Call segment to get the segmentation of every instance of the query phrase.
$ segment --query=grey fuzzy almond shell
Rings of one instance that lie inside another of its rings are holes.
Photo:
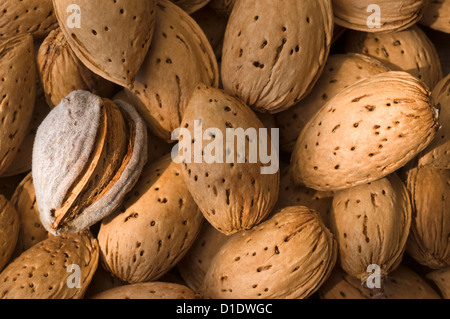
[[[170,0],[189,14],[191,14],[199,10],[209,3],[210,0]]]
[[[407,171],[407,187],[410,192],[413,206],[413,217],[411,227],[411,233],[407,245],[407,253],[419,263],[433,269],[438,269],[450,266],[450,246],[448,241],[448,237],[450,233],[450,224],[449,220],[450,208],[450,174],[448,170],[440,170],[430,166],[421,168],[412,168]]]
[[[330,227],[337,240],[339,247],[339,263],[346,272],[365,283],[369,274],[366,267],[373,264],[380,265],[382,276],[386,276],[399,266],[404,252],[410,229],[412,209],[409,194],[404,184],[396,174],[392,174],[387,177],[368,184],[358,186],[345,190],[337,192],[334,197],[330,217]]]
[[[187,186],[194,199],[205,217],[214,227],[223,233],[228,235],[251,228],[261,222],[272,210],[278,197],[279,187],[279,170],[273,171],[268,167],[277,168],[278,158],[276,154],[269,164],[263,164],[258,155],[249,151],[249,145],[246,141],[245,152],[238,153],[238,141],[234,146],[234,150],[227,146],[226,139],[227,129],[241,129],[245,132],[254,129],[256,136],[246,138],[253,140],[253,145],[266,142],[267,149],[271,149],[272,145],[269,138],[264,141],[263,135],[259,134],[259,129],[263,128],[262,124],[250,108],[237,99],[232,97],[220,90],[203,85],[198,85],[187,108],[181,127],[189,131],[190,137],[181,135],[180,149],[188,148],[195,149],[195,139],[199,138],[194,131],[195,125],[201,122],[203,133],[210,129],[214,129],[214,134],[210,132],[210,139],[219,129],[223,136],[223,141],[219,135],[210,140],[216,140],[220,144],[215,144],[206,140],[202,142],[202,151],[205,156],[200,159],[201,163],[197,163],[194,152],[183,154],[185,163],[182,164],[182,173]],[[218,155],[216,160],[209,157],[211,149],[214,145],[218,145],[217,152],[222,152],[222,158]],[[237,133],[237,140],[245,138],[244,134]],[[229,152],[228,160],[225,158]],[[258,143],[259,138],[262,142]]]
[[[122,116],[126,118],[129,124],[128,153],[122,162],[120,167],[114,175],[105,191],[93,202],[84,206],[77,216],[66,221],[64,227],[54,227],[55,219],[55,211],[62,207],[72,191],[72,186],[76,184],[79,177],[84,173],[94,148],[97,135],[102,119],[102,106],[104,102],[101,98],[87,91],[73,91],[60,104],[51,111],[38,128],[33,150],[32,163],[33,181],[41,220],[44,226],[50,233],[57,235],[67,232],[79,232],[94,224],[118,208],[126,194],[136,183],[147,159],[147,140],[146,127],[144,122],[132,105],[120,100],[115,102]],[[112,158],[116,150],[108,150]],[[84,186],[83,190],[89,190]]]
[[[83,298],[85,292],[97,268],[99,256],[99,250],[97,241],[88,230],[77,234],[64,234],[60,236],[47,239],[30,248],[24,252],[6,267],[0,275],[0,298],[5,299],[79,299]],[[68,283],[74,283],[73,274],[73,269],[71,265],[75,265],[79,266],[80,284],[80,288],[71,288]]]
[[[2,125],[0,127],[0,176],[4,174],[14,159],[28,131],[28,127],[31,121],[36,95],[36,70],[33,46],[33,37],[28,34],[24,35],[20,35],[0,44],[0,79],[3,80],[0,89],[0,117]]]
[[[31,33],[35,38],[44,38],[49,32],[57,27],[58,23],[54,12],[52,0],[5,0],[0,3],[0,12],[2,12],[2,16],[0,18],[0,43],[19,34]]]
[[[185,12],[168,0],[160,0],[158,4],[155,31],[151,46],[137,75],[133,90],[126,90],[130,97],[154,134],[167,141],[171,141],[171,133],[180,126],[183,114],[197,83],[203,83],[217,87],[219,83],[219,74],[217,62],[212,48],[206,36],[198,24]]]
[[[439,169],[450,169],[450,156],[449,158],[450,149],[450,75],[448,75],[440,81],[435,87],[432,92],[433,103],[439,107],[440,111],[439,116],[441,125],[436,135],[436,137],[424,151],[420,154],[418,163],[420,167],[431,165],[432,166]]]
[[[380,0],[375,3],[370,0],[333,0],[333,8],[336,24],[349,29],[377,33],[386,33],[403,30],[415,24],[421,19],[428,2],[427,0],[398,0],[394,1],[388,0]],[[376,22],[375,16],[370,15],[379,13],[371,5],[376,4],[380,9],[380,27],[370,25],[368,22]]]
[[[123,86],[131,86],[150,46],[154,29],[156,14],[156,0],[115,1],[111,3],[98,0],[53,0],[54,10],[61,29],[70,46],[80,60],[93,72],[110,81]],[[76,22],[78,17],[81,21],[80,29],[70,24],[70,22]],[[110,12],[107,14],[99,14],[99,12]]]
[[[383,289],[387,299],[441,299],[440,295],[432,287],[426,280],[412,270],[403,265],[398,265],[400,266],[389,275],[383,283]],[[336,267],[333,271],[329,278],[322,286],[319,291],[319,295],[321,299],[371,299],[370,290],[362,286],[359,280],[345,273],[340,267]]]
[[[369,33],[354,31],[347,32],[346,39],[345,50],[348,52],[354,52],[368,55],[381,61],[394,71],[404,71],[409,73],[426,83],[432,89],[442,77],[442,68],[437,51],[433,43],[419,26],[415,25],[407,29],[397,32],[381,34],[375,33]]]
[[[280,2],[269,0],[237,0],[231,13],[224,39],[221,69],[221,77],[225,91],[240,98],[248,105],[259,111],[273,113],[281,112],[298,102],[308,94],[319,77],[328,56],[333,32],[333,20],[331,4],[331,0],[321,0],[317,1],[309,0],[301,1],[291,0]]]
[[[196,295],[192,290],[185,286],[180,284],[161,282],[148,282],[144,283],[139,283],[121,286],[105,291],[94,296],[90,299],[196,299]]]
[[[291,160],[293,177],[295,182],[317,190],[340,190],[367,183],[384,177],[403,166],[428,146],[435,136],[438,126],[438,109],[432,104],[430,91],[424,83],[407,73],[391,71],[377,75],[365,80],[358,82],[337,94],[321,108],[305,127],[297,140]]]
[[[420,23],[433,29],[436,30],[447,33],[450,33],[450,3],[445,0],[439,0],[435,1],[430,1],[424,13]]]
[[[2,271],[5,266],[9,261],[13,253],[18,238],[20,221],[19,220],[19,216],[16,210],[8,200],[2,195],[0,195],[0,271]]]
[[[45,95],[48,105],[52,108],[59,104],[68,94],[75,90],[86,90],[91,92],[104,98],[110,98],[116,89],[116,85],[102,78],[88,69],[77,57],[69,45],[60,28],[58,28],[50,33],[44,40],[39,48],[37,60],[39,76],[44,89]]]
[[[121,280],[131,283],[154,281],[169,271],[187,252],[193,243],[200,230],[203,221],[203,217],[187,188],[184,182],[179,165],[173,162],[169,154],[155,163],[146,167],[143,171],[139,181],[126,198],[119,212],[109,216],[103,220],[98,236],[103,263],[109,271]]]
[[[284,151],[292,152],[298,137],[304,127],[309,121],[320,109],[320,108],[334,96],[347,87],[359,81],[384,72],[391,71],[388,67],[378,60],[362,54],[348,53],[346,54],[338,54],[329,56],[322,73],[316,84],[311,92],[306,98],[287,110],[276,115],[276,120],[280,127],[280,146]]]
[[[201,295],[206,298],[221,299],[293,299],[306,298],[315,292],[328,277],[335,264],[337,253],[337,246],[332,234],[322,223],[317,212],[301,206],[295,206],[286,208],[271,218],[250,230],[238,233],[223,246],[214,258],[207,273]]]

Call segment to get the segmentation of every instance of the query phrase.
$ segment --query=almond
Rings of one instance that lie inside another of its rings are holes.
[[[232,236],[227,236],[223,234],[210,225],[209,223],[205,222],[202,227],[198,236],[192,246],[184,257],[177,265],[177,269],[189,288],[196,292],[199,292],[205,278],[206,274],[213,259],[219,250]]]
[[[39,216],[39,212],[36,203],[36,199],[31,172],[21,181],[21,182],[16,189],[11,199],[11,204],[14,206],[18,213],[20,222],[19,234],[14,254],[16,257],[26,250],[45,239],[52,237],[44,227],[41,222]]]
[[[280,2],[269,0],[252,0],[248,1],[238,0],[235,4],[229,20],[224,40],[221,70],[224,90],[238,97],[256,110],[272,113],[283,111],[298,102],[308,94],[319,77],[328,56],[333,32],[333,22],[331,0],[306,0],[302,1],[290,0]]]
[[[142,63],[150,46],[154,29],[156,13],[156,0],[143,0],[106,2],[101,0],[53,0],[56,16],[65,38],[76,55],[91,71],[110,81],[123,86],[132,86],[132,82]],[[70,22],[77,21],[72,17],[78,15],[80,21],[80,27],[72,26]],[[80,12],[68,10],[74,5],[78,6]],[[98,14],[102,11],[106,14]]]
[[[438,128],[438,111],[431,101],[430,91],[424,83],[407,73],[391,71],[357,82],[333,97],[323,106],[304,128],[296,143],[291,162],[293,176],[295,182],[317,190],[340,190],[377,180],[395,171],[403,166],[428,146],[433,139]]]
[[[432,98],[440,110],[439,116],[441,125],[436,135],[436,137],[426,149],[422,153],[419,158],[419,166],[424,166],[431,165],[436,168],[443,169],[450,169],[450,159],[449,155],[450,151],[450,73],[436,85],[432,92]]]
[[[105,218],[102,222],[98,236],[101,252],[102,260],[108,270],[121,280],[131,283],[150,281],[155,281],[170,270],[186,253],[194,242],[203,221],[203,217],[184,183],[179,165],[172,162],[171,156],[167,155],[160,160],[144,169],[138,182],[126,198],[120,211]]]
[[[34,37],[39,38],[45,37],[50,31],[57,27],[58,24],[54,13],[52,0],[5,0],[0,3],[0,11],[2,14],[0,17],[0,43],[19,34],[31,33]]]
[[[43,85],[47,102],[52,108],[57,105],[70,93],[75,90],[86,90],[103,97],[108,98],[112,97],[116,88],[114,84],[102,78],[91,71],[79,60],[69,45],[60,29],[58,28],[50,33],[45,39],[39,49],[37,60],[40,79]]]
[[[180,7],[189,14],[191,14],[199,10],[205,6],[206,5],[207,5],[210,0],[170,0],[174,3]]]
[[[397,267],[402,259],[411,224],[411,207],[410,198],[405,186],[396,174],[392,174],[387,177],[368,184],[358,186],[345,190],[337,192],[334,197],[330,217],[331,230],[336,237],[339,247],[339,262],[341,266],[347,273],[356,278],[364,285],[371,274],[367,269],[371,265],[378,265],[380,269],[381,281]]]
[[[287,152],[292,152],[296,141],[302,130],[326,102],[341,91],[351,85],[359,81],[370,77],[374,75],[389,71],[388,67],[379,61],[366,55],[349,53],[350,54],[341,54],[331,55],[326,62],[324,70],[318,81],[309,95],[304,99],[289,109],[276,115],[276,120],[280,127],[280,147]]]
[[[4,174],[12,163],[27,133],[28,128],[31,121],[36,95],[36,86],[35,81],[36,75],[32,36],[28,34],[24,34],[12,38],[7,41],[0,44],[0,79],[3,83],[0,87],[0,117],[2,125],[0,127],[0,177]]]
[[[196,299],[195,292],[184,286],[179,284],[160,282],[148,282],[146,283],[139,283],[117,287],[98,294],[92,297],[92,299]]]
[[[11,257],[15,247],[17,240],[19,232],[19,218],[18,214],[16,210],[6,198],[2,195],[0,195],[0,272],[9,261]]]
[[[385,34],[360,32],[354,31],[347,33],[346,40],[346,50],[350,52],[355,52],[365,54],[373,57],[381,61],[394,71],[405,71],[422,80],[432,89],[442,77],[442,70],[438,54],[434,45],[424,32],[416,25],[405,30]]]
[[[203,83],[218,87],[218,68],[214,53],[204,33],[195,21],[185,12],[168,0],[163,0],[158,3],[155,31],[151,47],[136,78],[135,89],[128,92],[132,100],[152,130],[154,134],[165,140],[170,142],[171,134],[175,129],[180,127],[182,116],[197,83]]]
[[[98,264],[99,251],[97,241],[88,230],[77,234],[64,234],[60,236],[49,238],[28,249],[7,266],[0,274],[0,298],[5,299],[82,299]],[[79,288],[76,287],[77,281],[73,276],[77,266],[79,267]]]
[[[380,0],[376,2],[369,0],[333,0],[333,8],[336,24],[350,29],[376,33],[397,31],[405,29],[413,25],[421,19],[426,6],[428,2],[427,0]],[[371,15],[378,13],[372,5],[376,4],[381,12],[379,11],[380,25],[372,25],[377,19]]]
[[[408,240],[407,250],[408,254],[421,264],[433,269],[438,269],[450,266],[450,246],[448,240],[448,236],[450,233],[450,224],[449,220],[450,208],[450,171],[436,169],[431,166],[427,166],[419,169],[415,168],[408,170],[407,177],[407,187],[410,192],[413,206],[413,216],[411,228],[411,234]]]
[[[92,225],[109,214],[120,205],[125,195],[135,185],[147,158],[147,139],[145,123],[130,104],[122,101],[113,102],[107,99],[103,99],[87,91],[74,91],[61,101],[59,105],[53,109],[38,128],[33,150],[32,163],[33,181],[36,193],[36,199],[43,225],[49,232],[56,235],[67,232],[78,232]]]
[[[450,33],[450,2],[445,0],[434,0],[430,1],[426,9],[420,22],[424,25],[433,29],[444,32]]]
[[[307,208],[298,206],[286,208],[268,220],[248,231],[237,234],[222,247],[214,258],[207,273],[202,291],[202,295],[209,298],[242,299],[279,299],[306,298],[315,292],[328,277],[335,264],[337,249],[336,243],[332,235],[322,223],[318,213]]]
[[[444,269],[435,270],[429,273],[428,273],[426,277],[434,282],[439,289],[444,299],[450,299],[450,283],[449,285],[450,277],[450,268],[442,268]]]
[[[438,293],[428,284],[426,280],[410,269],[400,264],[399,267],[390,274],[386,279],[384,285],[385,294],[387,299],[441,299]],[[331,274],[328,280],[320,287],[319,294],[321,299],[371,299],[370,292],[367,288],[362,287],[360,281],[344,272],[340,267],[336,267]]]
[[[253,227],[263,220],[270,212],[278,198],[279,184],[279,171],[262,173],[264,169],[268,169],[268,164],[261,163],[260,157],[254,152],[250,155],[250,144],[254,145],[260,138],[259,147],[263,143],[268,144],[267,149],[272,149],[268,136],[265,141],[259,130],[262,124],[254,113],[243,103],[220,90],[203,85],[198,85],[186,110],[181,127],[188,129],[192,140],[182,135],[181,148],[188,147],[192,149],[199,149],[198,142],[195,146],[196,125],[200,123],[206,135],[209,129],[209,137],[212,141],[203,141],[201,147],[197,154],[205,154],[206,163],[198,163],[196,158],[195,151],[188,154],[183,153],[184,161],[182,173],[187,186],[193,197],[206,219],[217,229],[227,235]],[[241,141],[234,144],[234,148],[225,141],[225,132],[231,128],[243,130],[243,134],[235,133]],[[212,152],[212,146],[218,154],[215,159],[208,158]],[[276,153],[271,165],[278,161]],[[238,148],[241,142],[246,143],[243,147]],[[223,136],[215,137],[220,131]],[[252,140],[252,143],[247,143],[247,138]],[[256,136],[251,135],[252,129]]]

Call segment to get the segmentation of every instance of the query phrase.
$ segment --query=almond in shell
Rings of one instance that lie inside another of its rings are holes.
[[[147,282],[145,283],[139,283],[121,286],[105,291],[94,296],[90,299],[196,299],[195,293],[187,287],[179,284],[162,282]]]
[[[9,261],[13,253],[15,246],[17,242],[19,231],[19,216],[16,210],[9,201],[2,195],[0,195],[0,272]]]
[[[450,33],[450,2],[446,0],[434,0],[429,2],[428,6],[427,6],[420,23],[435,30],[442,31],[440,32]]]

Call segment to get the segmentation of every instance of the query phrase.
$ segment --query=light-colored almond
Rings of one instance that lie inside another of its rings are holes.
[[[428,273],[426,277],[434,282],[439,289],[444,299],[450,299],[450,268],[442,268],[444,269],[435,270],[429,273]]]
[[[438,30],[446,33],[450,33],[450,2],[447,0],[434,0],[429,2],[424,13],[422,18],[420,22],[424,25],[436,30]]]
[[[182,285],[172,283],[158,282],[149,282],[145,283],[139,283],[117,287],[98,294],[92,297],[92,299],[196,299],[195,293],[190,289]]]

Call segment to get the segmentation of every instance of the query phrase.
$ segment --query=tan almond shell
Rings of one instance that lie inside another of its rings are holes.
[[[181,276],[189,288],[198,293],[199,293],[207,272],[211,264],[212,260],[219,250],[232,236],[227,236],[218,231],[207,222],[203,223],[203,224],[200,232],[192,246],[182,260],[177,264],[177,268]]]
[[[98,265],[99,250],[97,241],[88,230],[77,234],[65,234],[42,241],[24,252],[7,266],[0,274],[0,299],[82,299]],[[71,284],[77,284],[72,277],[75,273],[71,265],[78,265],[80,272],[80,288],[70,288]]]
[[[432,98],[440,110],[439,115],[440,120],[439,121],[441,125],[436,135],[436,137],[424,151],[420,154],[418,163],[420,167],[431,165],[436,168],[443,169],[450,169],[450,155],[449,157],[450,149],[450,73],[436,85],[432,92]]]
[[[4,195],[6,199],[10,200],[16,189],[24,177],[23,175],[12,175],[14,176],[4,177],[0,177],[0,195]]]
[[[421,19],[426,6],[429,0],[380,0],[376,2],[369,0],[333,0],[333,8],[335,19],[335,23],[346,28],[361,31],[379,33],[385,33],[397,31],[405,29],[415,24]],[[370,28],[368,24],[368,20],[375,11],[368,11],[370,5],[377,4],[381,8],[380,21],[380,28]]]
[[[100,261],[96,270],[88,287],[84,296],[84,299],[90,299],[94,296],[108,290],[125,285],[126,283],[115,277],[101,266],[101,262]]]
[[[200,230],[203,221],[203,217],[188,190],[181,175],[181,167],[172,161],[171,155],[167,155],[155,163],[146,167],[143,171],[137,184],[129,193],[119,211],[103,219],[98,236],[102,259],[106,269],[121,280],[132,283],[155,281],[170,270],[187,252],[193,243]]]
[[[407,249],[408,254],[421,264],[433,269],[438,269],[450,266],[450,246],[448,240],[448,236],[450,233],[450,171],[436,169],[431,166],[427,166],[419,169],[415,168],[408,170],[407,179],[407,187],[411,194],[413,209],[413,216],[410,236],[408,240]]]
[[[118,100],[114,103],[86,91],[74,91],[49,113],[38,129],[33,150],[32,166],[34,187],[41,220],[45,228],[51,233],[56,235],[66,232],[79,232],[94,224],[115,210],[121,203],[124,197],[136,183],[147,159],[147,137],[145,124],[132,105]],[[111,109],[128,123],[121,131],[118,127],[110,128],[112,138],[105,142],[105,138],[100,131],[106,131],[100,128],[105,121],[102,111],[107,103]],[[72,217],[65,222],[64,227],[54,227],[58,221],[55,212],[64,207],[73,196],[83,201],[77,206],[77,216]],[[102,155],[105,160],[94,167],[99,170],[92,171],[90,167],[94,164],[90,157],[96,155],[97,144],[104,145]],[[115,140],[122,140],[123,136],[125,153],[123,158],[118,148],[114,147]],[[101,189],[97,189],[97,185],[106,185]],[[90,178],[89,184],[83,182]],[[96,139],[104,139],[97,143]],[[116,164],[117,170],[113,170]],[[110,175],[111,179],[105,177]],[[110,145],[109,140],[113,140]]]
[[[163,156],[167,154],[171,151],[172,147],[170,144],[153,134],[151,130],[147,128],[147,134],[148,138],[147,139],[148,143],[147,150],[148,153],[147,158],[148,156],[147,162],[152,163],[159,159]],[[133,105],[133,101],[129,97],[125,90],[120,90],[113,98],[113,100],[121,100],[126,102]]]
[[[385,280],[383,284],[383,288],[387,299],[441,299],[440,295],[419,275],[404,265],[400,264],[398,268],[391,273]],[[319,290],[319,295],[321,299],[371,299],[370,290],[362,286],[360,281],[344,272],[340,267],[336,267],[331,274],[328,280],[322,286]]]
[[[367,273],[368,266],[373,264],[380,265],[381,275],[386,276],[398,267],[402,259],[410,229],[412,209],[409,195],[405,185],[395,173],[371,183],[336,192],[333,202],[330,217],[331,230],[336,237],[339,247],[339,262],[341,266],[347,273],[365,283],[371,273]]]
[[[341,91],[351,85],[359,81],[370,77],[374,75],[389,71],[389,68],[378,60],[361,54],[348,53],[342,54],[331,55],[326,62],[323,72],[312,91],[306,98],[287,110],[276,115],[276,120],[280,128],[280,148],[288,152],[292,152],[294,148],[296,141],[302,130],[310,120],[320,109],[324,104]]]
[[[219,78],[217,62],[213,51],[204,33],[195,21],[185,12],[168,0],[161,0],[158,5],[155,31],[151,47],[136,78],[135,89],[128,92],[130,98],[155,135],[167,141],[171,141],[171,133],[179,127],[183,115],[196,84],[200,82],[217,87]]]
[[[428,6],[427,6],[420,23],[426,26],[439,31],[447,33],[450,33],[450,2],[446,0],[434,0],[429,2]]]
[[[208,4],[210,0],[170,0],[189,14],[192,14],[196,12]]]
[[[23,252],[38,243],[52,236],[44,227],[40,221],[39,212],[36,203],[36,198],[33,183],[31,171],[21,182],[16,189],[11,199],[11,204],[14,206],[18,213],[20,222],[20,226],[18,238],[14,253],[14,256],[18,256]]]
[[[215,55],[217,60],[221,60],[220,59],[222,55],[223,43],[225,32],[228,21],[228,16],[219,14],[209,7],[205,7],[200,10],[192,14],[192,18],[196,21],[201,28],[205,34],[210,43]]]
[[[0,17],[0,43],[19,34],[31,33],[34,37],[39,38],[45,37],[49,32],[58,26],[55,14],[54,13],[52,0],[5,0],[0,3],[0,11],[2,14]]]
[[[208,5],[211,8],[219,14],[224,15],[229,15],[231,12],[236,1],[237,0],[211,0]]]
[[[439,289],[444,299],[450,299],[450,268],[442,268],[444,269],[435,270],[427,274],[426,277],[434,282]]]
[[[19,216],[16,210],[8,200],[2,195],[0,195],[0,273],[9,261],[13,253],[17,240],[19,232]]]
[[[83,64],[95,73],[112,82],[124,86],[131,86],[138,71],[149,49],[153,34],[156,14],[156,0],[115,1],[110,3],[100,0],[53,0],[56,16],[63,33],[73,51]],[[74,13],[67,9],[70,5],[77,5],[82,9],[80,13],[82,28],[72,28],[66,23]]]
[[[3,175],[3,177],[12,176],[23,174],[31,171],[32,161],[32,151],[37,129],[47,115],[51,111],[46,101],[45,96],[42,89],[40,83],[37,88],[37,93],[35,103],[31,120],[28,130],[28,132],[18,150],[14,160]]]
[[[293,182],[289,166],[286,166],[281,170],[280,189],[278,200],[273,211],[274,213],[286,207],[293,206],[305,206],[311,209],[318,211],[325,226],[329,227],[329,216],[334,194],[333,192],[324,192],[318,191],[297,185]]]
[[[109,98],[115,93],[116,85],[106,80],[89,70],[77,57],[70,47],[61,30],[58,28],[50,33],[45,39],[39,49],[37,60],[39,75],[42,84],[44,88],[46,100],[49,106],[53,108],[57,105],[70,93],[75,90],[86,90],[91,92],[104,98]]]
[[[168,299],[166,300],[175,299],[196,299],[195,293],[187,287],[179,284],[160,282],[147,282],[145,283],[139,283],[126,285],[118,287],[105,291],[94,296],[90,299]]]
[[[421,28],[415,25],[407,29],[397,32],[382,34],[353,31],[347,32],[345,49],[349,52],[354,52],[369,55],[381,61],[394,71],[405,71],[425,82],[431,89],[435,86],[443,76],[442,69],[437,51],[434,45]]]
[[[268,220],[255,227],[251,230],[238,233],[223,246],[214,258],[207,273],[202,291],[202,296],[215,299],[294,299],[306,298],[313,294],[328,277],[335,264],[337,253],[337,245],[331,233],[323,224],[317,212],[305,207],[298,206],[286,208]]]
[[[377,180],[395,171],[403,166],[428,146],[433,139],[438,128],[438,112],[431,100],[431,93],[424,83],[407,73],[390,71],[376,75],[368,79],[357,82],[330,99],[307,124],[296,142],[291,161],[293,177],[295,182],[317,190],[340,190]]]
[[[12,38],[7,41],[0,44],[0,80],[2,81],[0,87],[0,117],[1,121],[0,132],[0,176],[5,173],[8,168],[12,163],[28,131],[28,128],[31,121],[36,95],[36,70],[33,46],[33,38],[29,33]]]
[[[189,190],[204,216],[215,228],[227,235],[253,227],[263,220],[270,212],[274,206],[278,197],[279,187],[279,170],[273,174],[262,174],[261,169],[269,165],[260,163],[260,157],[256,158],[256,163],[248,163],[251,159],[249,155],[249,143],[246,142],[244,159],[245,163],[237,163],[237,143],[235,143],[233,153],[233,163],[226,163],[227,145],[225,141],[227,127],[240,128],[245,131],[250,128],[254,128],[258,136],[262,138],[258,131],[263,125],[249,107],[237,99],[230,96],[221,90],[203,85],[198,85],[186,110],[181,127],[189,130],[191,137],[195,139],[194,129],[196,121],[201,121],[203,132],[211,128],[218,129],[223,132],[223,144],[218,146],[222,151],[223,156],[221,164],[213,161],[210,165],[202,159],[202,163],[195,163],[194,153],[183,155],[188,163],[183,164],[182,174]],[[213,146],[215,142],[202,141],[202,152]],[[188,140],[187,145],[194,151],[193,142]],[[268,137],[267,149],[271,149],[271,144]],[[181,141],[181,145],[187,143]]]
[[[321,73],[329,53],[333,29],[333,15],[331,5],[331,0],[286,0],[281,3],[271,0],[237,0],[230,16],[224,39],[221,69],[221,77],[225,91],[240,98],[248,105],[259,111],[272,113],[277,113],[287,109],[298,102],[310,92]]]

